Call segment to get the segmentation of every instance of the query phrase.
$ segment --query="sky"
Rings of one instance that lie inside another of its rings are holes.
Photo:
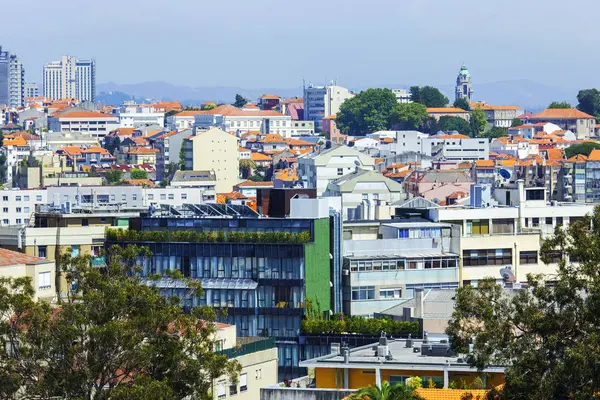
[[[188,86],[273,87],[288,88],[301,86],[303,80],[319,84],[334,80],[348,88],[391,84],[452,84],[462,63],[466,63],[475,81],[483,83],[519,79],[528,79],[555,87],[571,88],[600,86],[598,37],[599,0],[400,0],[142,0],[61,0],[28,2],[26,14],[22,3],[11,0],[0,0],[3,17],[0,26],[0,46],[21,58],[26,69],[26,80],[41,83],[42,66],[66,53],[81,58],[96,58],[98,82],[134,83],[159,81]]]

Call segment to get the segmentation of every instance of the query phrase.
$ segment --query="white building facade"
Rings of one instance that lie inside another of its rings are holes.
[[[157,112],[152,105],[140,105],[133,103],[125,103],[118,109],[117,113],[119,120],[120,127],[127,128],[136,128],[151,125],[157,125],[163,128],[164,126],[164,112]]]
[[[320,86],[310,85],[304,88],[304,119],[314,121],[316,131],[319,132],[322,130],[322,119],[328,116],[337,114],[342,103],[355,95],[346,88],[336,85]]]
[[[96,102],[96,68],[94,59],[86,60],[79,60],[70,56],[62,56],[61,61],[54,61],[44,66],[43,83],[43,88],[44,96],[54,100],[72,98],[82,101]]]

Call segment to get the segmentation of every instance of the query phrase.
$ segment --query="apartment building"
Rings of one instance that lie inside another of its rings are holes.
[[[77,109],[67,109],[47,118],[49,129],[53,132],[59,132],[63,133],[68,132],[86,133],[95,138],[102,139],[112,131],[119,127],[119,121],[117,116],[90,111],[86,111]]]
[[[18,136],[13,139],[6,139],[3,141],[3,145],[0,151],[6,158],[6,165],[7,169],[6,172],[7,182],[12,183],[14,167],[18,165],[30,155],[31,151],[30,147],[26,140],[21,136]],[[4,182],[0,182],[0,184],[4,184]]]
[[[25,98],[34,98],[39,97],[39,89],[37,84],[35,83],[25,83],[24,89],[25,93],[25,95],[24,93]]]
[[[238,138],[218,128],[214,128],[204,131],[196,131],[195,135],[184,139],[184,144],[186,159],[185,169],[197,171],[202,170],[209,170],[213,171],[216,177],[216,189],[218,193],[223,193],[230,192],[235,184],[238,182],[239,170],[239,165]]]
[[[157,180],[160,181],[167,178],[167,176],[169,165],[176,165],[181,162],[180,157],[181,151],[185,138],[192,136],[192,128],[179,131],[175,130],[158,136],[155,141],[155,147],[158,151],[156,159],[156,166]]]
[[[152,104],[137,104],[134,102],[126,102],[113,112],[118,116],[120,127],[127,128],[136,128],[151,125],[155,125],[163,128],[165,122],[164,120],[165,112],[158,112]]]
[[[4,189],[0,191],[1,200],[0,205],[1,209],[0,218],[0,226],[4,227],[11,226],[20,226],[28,224],[35,210],[37,205],[42,205],[47,203],[47,192],[45,189],[23,190],[14,190]]]
[[[273,339],[261,337],[242,337],[236,335],[236,326],[222,323],[215,323],[216,332],[214,340],[218,343],[215,352],[226,355],[230,360],[235,360],[242,366],[236,383],[232,382],[227,376],[221,376],[213,381],[213,400],[230,399],[249,400],[260,399],[260,388],[275,385],[278,381],[278,352]]]
[[[285,138],[291,138],[293,127],[291,117],[272,110],[248,109],[240,109],[231,105],[222,105],[209,110],[203,111],[195,115],[195,128],[201,130],[216,127],[228,132],[235,132],[240,134],[251,131],[256,131],[265,134],[278,134]]]
[[[42,258],[32,256],[0,247],[0,275],[4,278],[13,278],[15,279],[27,277],[31,279],[31,284],[34,291],[33,299],[46,301],[50,302],[54,300],[56,292],[55,287],[55,262]]]
[[[317,188],[317,196],[322,196],[327,189],[329,182],[349,173],[354,172],[358,169],[371,170],[375,170],[375,160],[371,157],[347,146],[333,146],[298,159],[298,169],[300,178],[305,188]]]
[[[43,93],[44,97],[54,100],[69,99],[75,99],[81,101],[85,101],[96,102],[96,67],[94,59],[86,60],[80,60],[67,55],[61,57],[60,61],[54,61],[44,66],[43,77]]]
[[[304,120],[314,121],[315,129],[320,133],[322,126],[322,119],[328,116],[335,115],[339,112],[341,104],[348,99],[354,96],[352,92],[346,88],[337,85],[317,86],[312,84],[304,88]]]
[[[492,127],[511,128],[513,120],[523,113],[523,109],[517,106],[497,105],[491,105],[483,102],[470,103],[471,110],[480,107],[484,112],[489,126]]]
[[[342,280],[343,286],[343,311],[348,315],[371,316],[375,313],[385,310],[413,297],[416,288],[457,288],[459,284],[459,246],[460,230],[449,223],[435,223],[419,217],[410,217],[391,220],[345,221],[343,228],[343,246],[344,256]]]
[[[488,138],[471,138],[465,135],[459,134],[436,134],[420,141],[423,147],[422,153],[432,157],[437,160],[461,161],[464,160],[485,160],[489,159],[489,152],[490,150]]]
[[[15,55],[7,51],[3,51],[0,45],[0,105],[4,105],[13,108],[23,107],[24,103],[25,91],[24,93],[25,83],[25,70],[20,59]]]

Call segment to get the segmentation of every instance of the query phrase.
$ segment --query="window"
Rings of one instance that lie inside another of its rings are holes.
[[[218,399],[225,399],[226,395],[225,386],[225,380],[222,380],[218,382],[217,387],[217,393]]]
[[[8,207],[4,207],[3,210],[4,213],[8,213],[9,211]]]
[[[3,219],[3,224],[8,225],[9,224],[9,220],[7,219]]]
[[[536,251],[521,251],[520,254],[520,263],[523,264],[537,264],[538,262],[538,256]]]
[[[532,218],[532,227],[539,227],[539,218]]]
[[[81,220],[82,226],[86,227],[84,226],[89,226],[89,220],[87,218],[84,218]]]
[[[137,201],[137,194],[132,194],[132,199],[133,201]]]
[[[51,287],[51,273],[52,272],[49,271],[45,272],[40,272],[38,275],[38,289],[41,290],[50,289]]]
[[[160,199],[162,200],[166,200],[166,193],[165,195],[164,193],[160,195]]]
[[[170,193],[168,195],[168,199],[170,200],[174,200],[174,194]]]
[[[374,300],[375,296],[375,287],[373,286],[360,286],[356,287],[352,287],[352,300]]]
[[[21,207],[17,207],[16,209],[16,213],[21,213],[22,212],[22,208]]]
[[[21,224],[22,223],[22,219],[18,218],[16,220],[16,224]]]
[[[551,225],[553,224],[552,219],[552,217],[546,217],[545,220],[545,224],[547,225]]]
[[[562,226],[563,224],[563,217],[556,217],[556,225],[558,226]]]
[[[102,195],[97,195],[97,199],[98,203],[108,203],[109,201],[109,195],[107,194],[100,194]]]
[[[181,198],[182,200],[186,200],[187,198],[187,193],[181,193]]]
[[[342,176],[343,174],[343,168],[337,168],[337,174],[338,176]]]
[[[47,246],[45,245],[41,245],[43,246],[38,246],[38,257],[41,258],[46,258],[47,256]]]
[[[243,374],[241,374],[239,380],[240,388],[240,392],[244,392],[247,391],[247,374],[245,373]]]
[[[126,195],[124,192],[121,197],[122,199],[122,201],[126,201],[127,199]]]
[[[380,299],[397,299],[401,298],[401,292],[402,292],[401,288],[386,288],[384,289],[380,289],[379,294]]]
[[[15,201],[21,201],[22,199],[22,197],[20,196],[16,196],[15,199]]]
[[[562,253],[559,251],[550,251],[547,254],[548,259],[549,257],[549,263],[557,263],[561,261],[562,259]]]
[[[500,265],[512,265],[512,249],[485,249],[483,250],[463,250],[463,266],[477,266]]]
[[[26,195],[24,197],[24,201],[30,201],[30,196]]]
[[[229,388],[230,396],[237,394],[237,385],[235,384],[231,384]]]
[[[3,196],[3,201],[8,201],[8,196]]]

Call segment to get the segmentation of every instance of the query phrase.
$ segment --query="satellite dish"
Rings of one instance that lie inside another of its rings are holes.
[[[500,268],[500,274],[506,283],[507,282],[514,282],[517,280],[516,279],[513,273],[510,269],[506,268],[502,268],[501,270]]]
[[[505,169],[500,169],[499,172],[500,176],[505,179],[510,179],[511,175],[509,171]]]

